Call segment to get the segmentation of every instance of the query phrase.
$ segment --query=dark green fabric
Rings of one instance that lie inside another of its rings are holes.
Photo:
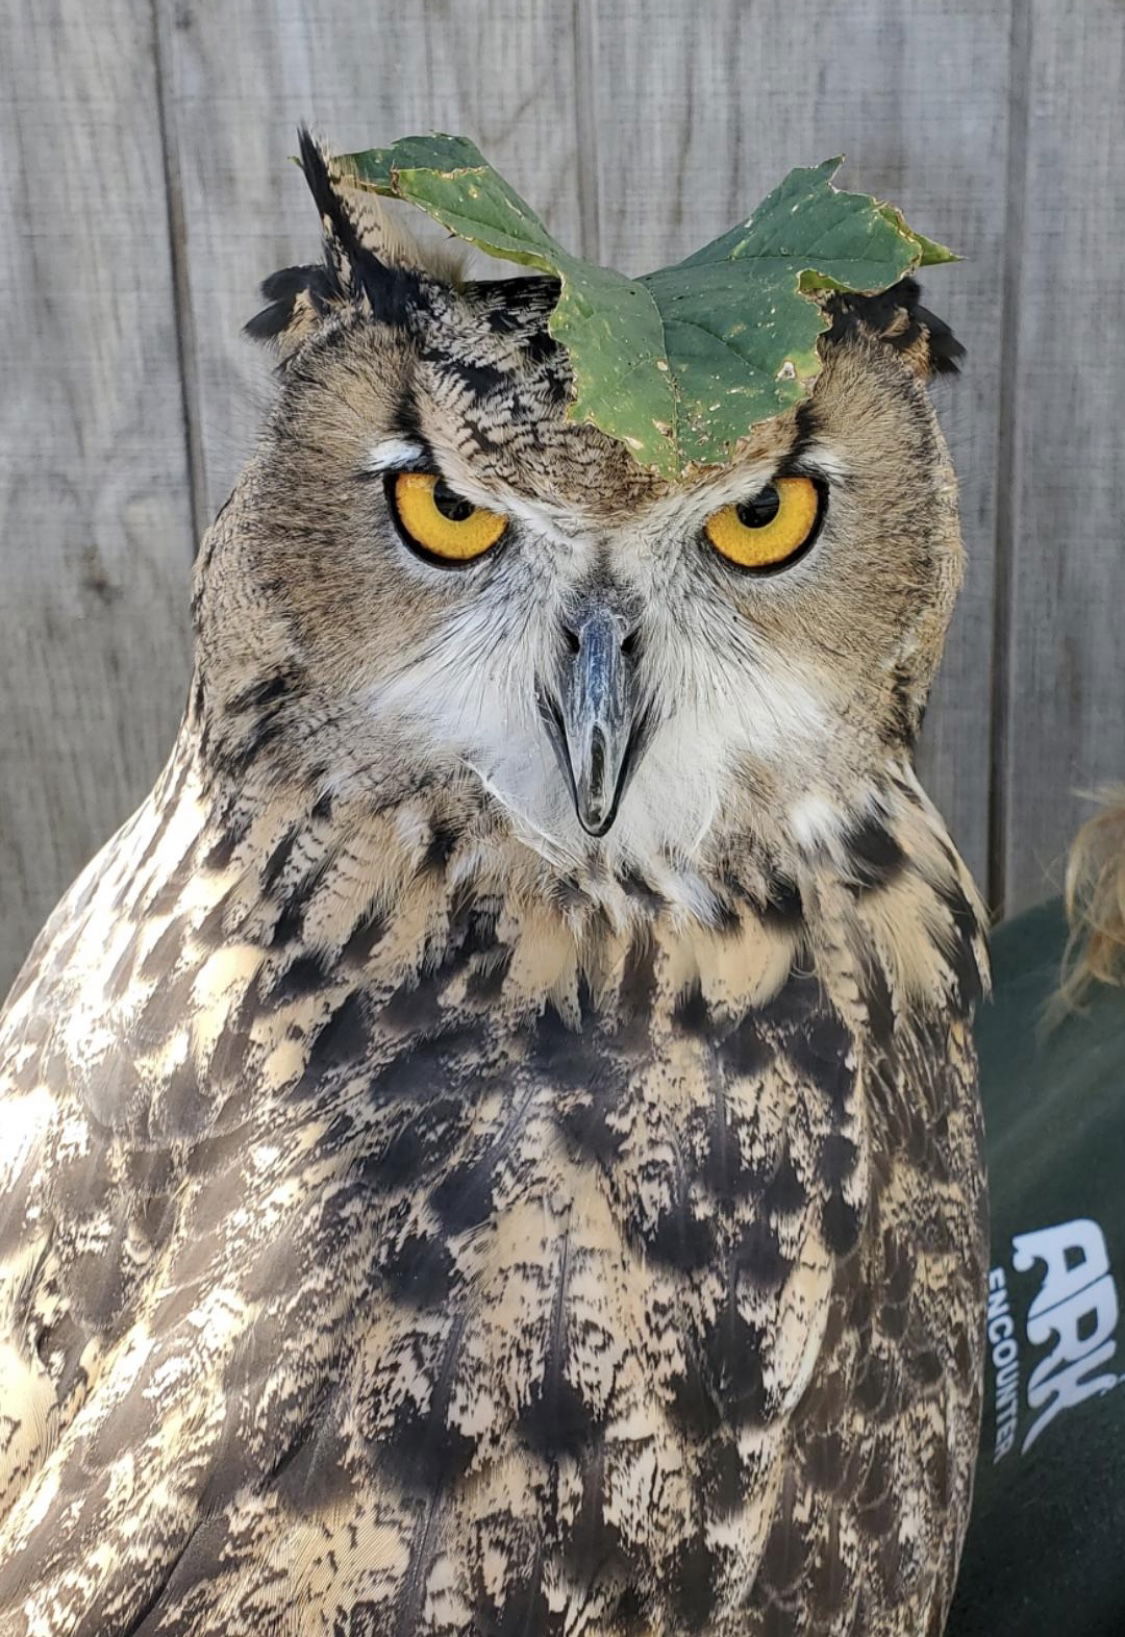
[[[1118,1283],[1125,1275],[1125,992],[1100,986],[1083,1011],[1044,1034],[1041,1014],[1057,983],[1067,930],[1060,906],[1055,902],[1023,915],[1000,930],[993,943],[995,1000],[981,1010],[978,1031],[989,1162],[992,1221],[991,1323],[982,1439],[974,1508],[947,1637],[1125,1637],[1125,1322],[1118,1324]]]

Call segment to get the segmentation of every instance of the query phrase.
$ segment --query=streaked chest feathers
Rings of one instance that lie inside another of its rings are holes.
[[[0,1587],[51,1629],[104,1630],[153,1582],[160,1594],[144,1632],[313,1630],[336,1609],[369,1610],[344,1629],[377,1632],[790,1630],[776,1611],[798,1594],[816,1631],[844,1631],[859,1609],[927,1607],[951,1498],[964,1480],[975,1432],[980,1193],[971,1058],[962,1016],[977,984],[973,912],[940,832],[906,780],[892,823],[916,862],[876,865],[870,836],[854,855],[852,884],[768,875],[760,858],[727,882],[723,925],[706,931],[636,899],[618,927],[581,897],[561,908],[512,875],[509,845],[479,825],[321,810],[296,821],[280,803],[216,832],[203,819],[187,769],[171,770],[163,810],[143,812],[74,904],[66,965],[17,1000],[10,1024],[29,1142],[9,1197],[7,1238],[42,1260],[35,1298],[15,1316],[34,1349],[12,1386],[18,1402],[41,1404],[11,1479],[45,1467],[9,1520]],[[74,1540],[97,1534],[105,1555],[74,1561]],[[103,1623],[50,1626],[52,1606]],[[914,927],[915,945],[894,945],[892,924]],[[33,1108],[47,1097],[53,1117],[37,1130]],[[66,1023],[38,1029],[65,999]],[[46,1187],[21,1186],[46,1165]]]

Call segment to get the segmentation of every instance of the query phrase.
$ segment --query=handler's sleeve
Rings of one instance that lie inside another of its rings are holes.
[[[995,1000],[982,1009],[978,1030],[990,1176],[992,1239],[984,1416],[974,1506],[948,1637],[1125,1637],[1125,1265],[1125,991],[1099,986],[1084,1009],[1045,1035],[1042,1012],[1056,985],[1067,929],[1056,902],[1030,912],[1003,927],[994,940]]]

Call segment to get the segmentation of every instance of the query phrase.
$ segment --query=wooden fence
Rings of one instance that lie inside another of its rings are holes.
[[[729,226],[792,166],[846,152],[845,181],[901,203],[913,223],[966,252],[965,263],[930,276],[931,299],[970,348],[963,378],[937,390],[961,479],[970,571],[921,751],[926,779],[996,909],[1010,911],[1048,894],[1082,805],[1075,792],[1125,774],[1125,461],[1121,429],[1125,372],[1125,205],[1117,134],[1125,72],[1125,5],[1116,0],[631,0],[42,0],[8,10],[0,59],[3,366],[0,406],[0,985],[11,974],[59,891],[148,788],[173,736],[189,673],[188,582],[193,546],[242,462],[269,391],[267,361],[239,336],[262,275],[313,252],[317,224],[289,155],[301,119],[343,145],[360,146],[434,128],[470,133],[570,245],[627,271],[663,264]]]

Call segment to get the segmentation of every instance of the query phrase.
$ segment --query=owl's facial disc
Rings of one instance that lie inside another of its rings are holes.
[[[233,745],[267,772],[298,769],[314,788],[373,797],[383,808],[446,788],[567,877],[637,874],[666,900],[700,913],[697,863],[766,836],[776,848],[816,846],[907,755],[957,586],[961,551],[947,457],[923,385],[884,342],[858,332],[828,343],[809,404],[754,427],[727,464],[669,482],[638,463],[624,446],[570,417],[573,380],[546,327],[559,293],[550,279],[445,287],[431,280],[406,327],[345,313],[298,347],[271,437],[215,536],[235,570],[212,569],[199,604],[201,654],[221,700],[275,699],[283,678],[289,714],[250,731],[243,708],[225,708]],[[246,576],[258,587],[263,616],[247,620]]]
[[[546,726],[570,787],[579,821],[586,833],[599,838],[611,828],[627,778],[636,731],[636,696],[630,625],[605,599],[594,596],[584,602],[567,628],[569,653],[554,697],[546,693],[539,701]]]

